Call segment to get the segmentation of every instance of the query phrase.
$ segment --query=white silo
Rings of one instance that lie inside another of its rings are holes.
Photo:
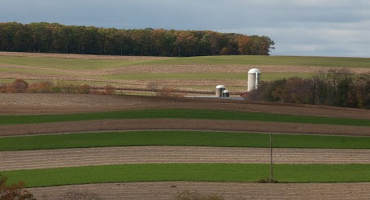
[[[222,97],[230,97],[229,91],[225,89],[222,93]]]
[[[258,88],[258,85],[260,78],[261,73],[259,69],[255,68],[253,68],[248,71],[248,89],[247,91],[249,92]]]
[[[225,86],[223,85],[217,85],[216,88],[216,97],[222,97],[223,91],[225,90]]]

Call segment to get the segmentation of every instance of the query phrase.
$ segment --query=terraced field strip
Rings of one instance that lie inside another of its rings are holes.
[[[95,148],[84,148],[51,150],[21,151],[10,151],[0,152],[1,164],[0,171],[24,169],[67,167],[117,164],[150,163],[269,163],[269,149],[261,148],[202,147],[160,147],[146,146],[144,147],[117,147]],[[370,164],[370,150],[366,149],[361,150],[313,149],[278,148],[274,150],[274,162],[284,164],[350,164],[354,163],[361,164]]]
[[[297,115],[276,114],[257,112],[242,112],[234,111],[216,110],[194,109],[146,109],[142,110],[131,110],[111,112],[84,113],[76,114],[52,115],[0,115],[0,125],[21,124],[43,123],[54,122],[80,121],[110,119],[153,119],[157,118],[186,119],[201,119],[224,120],[247,120],[252,121],[275,122],[305,123],[312,124],[346,125],[359,126],[370,126],[370,120],[362,119],[340,118]]]
[[[108,81],[111,80],[177,80],[181,81],[188,80],[230,80],[228,81],[237,80],[241,80],[246,81],[246,73],[236,72],[231,73],[231,72],[226,73],[222,72],[217,73],[213,72],[202,73],[198,72],[176,73],[169,73],[165,72],[159,73],[149,73],[151,72],[143,73],[131,73],[123,72],[123,73],[104,75],[103,79]],[[295,72],[297,73],[281,72],[265,72],[261,78],[262,81],[268,81],[277,80],[285,78],[297,77],[304,78],[311,78],[315,73],[301,73]],[[247,69],[244,70],[247,72]]]
[[[1,174],[9,178],[9,183],[17,182],[21,180],[25,182],[27,187],[55,186],[60,185],[117,182],[142,182],[181,181],[189,181],[226,182],[255,182],[268,177],[269,168],[269,164],[234,164],[230,163],[226,164],[216,163],[168,163],[164,164],[135,164],[115,165],[93,166],[76,167],[36,169],[9,171],[2,171]],[[276,164],[274,167],[275,179],[281,182],[366,182],[370,182],[370,164]]]
[[[295,56],[258,56],[248,55],[246,56],[232,55],[230,56],[201,56],[195,57],[177,58],[165,60],[158,60],[152,63],[155,64],[212,64],[223,65],[227,64],[244,65],[287,65],[299,67],[311,66],[334,67],[360,67],[369,68],[368,64],[370,60],[369,58],[361,58],[329,57]]]
[[[62,122],[47,123],[27,124],[5,125],[0,125],[0,136],[30,135],[35,134],[48,134],[53,133],[57,134],[69,132],[103,131],[130,130],[190,130],[223,131],[263,132],[272,133],[285,133],[318,134],[356,136],[370,136],[369,126],[354,126],[332,125],[319,124],[299,123],[291,123],[269,122],[257,121],[235,120],[215,120],[193,119],[126,119],[114,120],[110,120],[90,120],[84,121]]]
[[[79,58],[57,57],[48,57],[34,56],[0,55],[0,64],[5,65],[28,66],[37,68],[42,67],[46,67],[52,69],[75,70],[95,70],[111,68],[123,67],[131,65],[143,64],[149,61],[153,61],[155,60],[162,59],[164,58],[148,57],[148,58],[137,56],[139,57],[123,57],[120,59],[99,59],[99,57],[80,56]]]
[[[261,133],[235,132],[207,131],[192,131],[170,130],[148,130],[146,131],[128,131],[106,132],[75,133],[26,136],[4,137],[0,137],[0,151],[34,150],[47,149],[79,148],[100,147],[137,146],[200,146],[223,147],[250,147],[269,148],[269,135]],[[370,137],[332,136],[316,135],[272,134],[273,148],[312,148],[335,149],[370,149]]]
[[[216,131],[232,131],[276,133],[289,133],[335,135],[356,136],[370,136],[369,128],[364,126],[344,126],[334,125],[314,124],[292,123],[265,122],[233,120],[211,120],[189,119],[124,119],[122,120],[95,120],[71,122],[58,122],[50,123],[28,124],[6,125],[0,126],[0,136],[8,136],[42,134],[48,134],[52,133],[57,134],[69,132],[104,131],[131,130],[193,130]]]
[[[141,183],[117,183],[95,184],[50,187],[32,188],[28,189],[40,200],[61,199],[70,199],[73,197],[78,197],[88,199],[99,199],[120,200],[124,199],[157,200],[173,200],[175,196],[184,191],[198,192],[204,194],[215,194],[223,196],[227,200],[234,200],[241,199],[250,200],[254,199],[265,200],[311,200],[315,199],[336,200],[351,200],[355,199],[362,200],[367,200],[370,195],[370,183],[304,183],[296,184],[288,183],[272,184],[250,183],[237,183],[183,182],[143,182]]]
[[[74,94],[18,93],[1,94],[0,109],[0,115],[10,115],[21,114],[25,115],[46,114],[61,114],[87,112],[96,112],[119,111],[130,109],[161,109],[165,108],[200,109],[214,109],[235,111],[242,112],[256,112],[295,115],[297,115],[318,116],[340,118],[367,119],[370,120],[370,112],[364,109],[360,109],[326,106],[271,103],[263,102],[235,101],[231,101],[216,99],[207,99],[173,98],[151,97],[146,96],[110,95]]]

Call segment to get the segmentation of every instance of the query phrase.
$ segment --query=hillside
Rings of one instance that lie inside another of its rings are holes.
[[[334,68],[346,68],[355,73],[370,73],[370,58],[313,57],[264,56],[211,56],[180,58],[158,57],[112,56],[103,56],[72,54],[15,53],[5,52],[0,52],[0,82],[7,82],[12,81],[17,78],[21,78],[30,81],[48,80],[53,82],[60,81],[64,84],[81,84],[86,83],[93,86],[103,86],[108,84],[119,87],[128,88],[142,88],[146,89],[156,87],[167,87],[186,90],[212,92],[216,84],[225,84],[232,92],[239,93],[245,91],[247,75],[248,70],[253,67],[259,67],[263,73],[262,80],[275,80],[294,76],[303,77],[309,77],[318,72]],[[143,94],[136,91],[135,94]]]
[[[2,159],[1,174],[9,177],[9,183],[14,183],[20,180],[25,181],[27,189],[33,192],[37,199],[65,199],[69,196],[82,196],[88,199],[152,199],[153,191],[162,193],[158,197],[164,200],[173,200],[173,194],[189,189],[207,193],[217,193],[228,199],[236,199],[241,194],[246,195],[257,191],[255,198],[265,197],[266,193],[260,191],[268,186],[268,199],[273,199],[283,191],[288,192],[293,189],[297,192],[290,195],[288,199],[296,199],[306,192],[308,187],[315,189],[316,193],[324,194],[325,199],[340,199],[345,193],[355,198],[366,199],[370,180],[369,138],[370,114],[367,110],[359,109],[304,105],[242,102],[221,100],[178,99],[158,97],[63,94],[0,94],[0,155]],[[270,157],[269,138],[273,141],[273,157],[275,178],[280,184],[259,184],[268,177]],[[315,195],[307,194],[310,198],[317,199]]]

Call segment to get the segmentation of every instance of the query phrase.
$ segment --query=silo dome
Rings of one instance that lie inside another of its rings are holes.
[[[228,90],[224,90],[222,93],[222,97],[229,97],[230,95],[229,96],[229,91]]]
[[[262,72],[260,70],[256,68],[253,68],[249,70],[248,73],[253,73],[251,74],[260,73]]]

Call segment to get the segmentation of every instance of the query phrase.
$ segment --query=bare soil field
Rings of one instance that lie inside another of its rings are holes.
[[[283,104],[261,103],[253,103],[241,101],[229,101],[212,99],[208,100],[183,98],[172,98],[129,96],[117,96],[66,94],[0,94],[0,114],[54,114],[84,112],[112,111],[130,109],[163,108],[182,108],[205,109],[215,109],[241,111],[277,113],[286,114],[337,117],[342,117],[364,119],[370,119],[370,113],[368,110],[322,106]],[[370,135],[369,127],[306,124],[267,122],[227,120],[207,120],[185,119],[129,119],[127,120],[102,120],[48,123],[39,124],[9,125],[0,126],[0,136],[13,135],[54,133],[89,131],[112,130],[176,129],[201,130],[218,130],[264,132],[287,133],[310,133],[344,135]]]
[[[76,133],[81,132],[94,131],[92,132],[101,131],[130,130],[195,130],[218,131],[232,131],[255,132],[304,134],[342,135],[361,136],[370,136],[370,132],[368,127],[329,125],[321,125],[294,123],[261,122],[255,121],[221,120],[172,119],[129,119],[125,120],[98,120],[71,122],[43,123],[39,124],[9,125],[0,126],[0,136],[32,135],[43,134]]]
[[[69,149],[47,150],[17,151],[0,151],[1,164],[0,171],[27,169],[66,167],[88,166],[97,165],[130,164],[149,163],[269,163],[270,149],[262,148],[246,148],[224,147],[198,147],[176,146],[145,146],[143,147],[115,147],[93,148],[81,148]],[[283,164],[366,164],[370,164],[370,149],[365,149],[358,150],[350,149],[314,149],[292,148],[276,148],[274,151],[274,163]]]
[[[51,199],[58,200],[118,200],[126,199],[135,200],[174,200],[177,194],[184,191],[196,191],[205,194],[214,194],[221,195],[227,200],[253,200],[257,199],[262,200],[311,200],[315,199],[330,200],[368,200],[370,197],[370,183],[321,183],[279,184],[247,183],[226,183],[172,182],[156,182],[152,183],[145,182],[141,183],[118,183],[96,184],[66,186],[35,188],[29,190],[34,193],[37,199],[42,200],[47,200]]]
[[[360,109],[346,108],[327,106],[300,105],[294,104],[264,103],[260,103],[244,101],[236,101],[212,99],[178,98],[151,97],[139,96],[97,95],[67,94],[29,94],[0,94],[0,114],[41,114],[90,112],[111,111],[130,109],[161,108],[183,108],[206,109],[214,109],[229,110],[251,112],[263,112],[283,114],[302,115],[316,116],[337,117],[363,119],[370,119],[370,111],[365,109]]]

